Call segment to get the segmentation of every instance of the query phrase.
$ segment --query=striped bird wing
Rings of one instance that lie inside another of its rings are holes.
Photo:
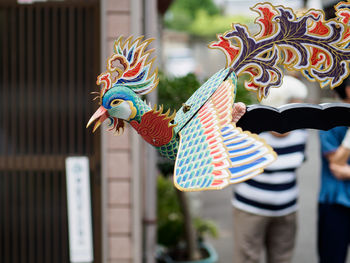
[[[188,124],[179,132],[180,140],[179,151],[176,159],[174,175],[174,183],[177,188],[184,191],[193,191],[213,189],[220,189],[230,184],[240,182],[248,179],[262,172],[264,168],[276,159],[276,155],[270,146],[266,144],[264,140],[255,135],[236,127],[232,122],[232,109],[235,93],[235,79],[228,79],[220,85],[213,95],[203,106]]]

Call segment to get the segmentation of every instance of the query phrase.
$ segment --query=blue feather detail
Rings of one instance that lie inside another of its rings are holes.
[[[205,177],[201,185],[200,184],[200,188],[203,188],[205,186],[208,179],[209,178]]]
[[[185,161],[184,159],[181,159],[179,163],[179,167],[182,167]]]
[[[245,139],[244,139],[240,141],[235,143],[231,143],[226,145],[229,149],[231,147],[236,147],[242,145],[243,145],[249,141]]]
[[[259,153],[260,153],[260,151],[257,151],[247,154],[239,156],[237,156],[229,159],[233,162],[235,162],[247,159],[254,156],[255,155]]]
[[[181,176],[179,178],[178,176],[176,180],[178,184],[180,184],[181,180]]]
[[[117,84],[132,83],[142,81],[144,76],[146,75],[146,70],[144,70],[135,78],[130,80],[124,79],[120,79],[116,82]]]
[[[239,167],[233,167],[229,168],[229,170],[232,174],[242,172],[244,170],[248,170],[249,168],[253,168],[255,166],[259,163],[268,160],[264,157],[262,157],[257,160],[251,163],[246,164],[238,166]]]
[[[129,63],[132,61],[133,56],[134,52],[134,47],[136,46],[133,46],[129,52],[128,55],[127,59]]]
[[[193,167],[193,163],[191,163],[188,167],[186,171],[187,172],[191,171],[192,167]]]
[[[226,126],[225,128],[224,126],[221,130],[221,132],[224,132],[230,129],[230,127]]]
[[[242,152],[250,149],[255,147],[255,145],[253,144],[251,145],[250,145],[246,147],[233,150],[229,150],[229,153],[232,154]]]

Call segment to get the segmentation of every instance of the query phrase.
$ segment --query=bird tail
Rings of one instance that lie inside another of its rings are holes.
[[[283,71],[280,67],[281,65],[286,69],[292,71],[300,71],[308,80],[320,82],[321,87],[328,86],[332,88],[340,85],[350,74],[349,64],[350,60],[350,1],[338,3],[335,7],[336,11],[336,18],[325,21],[325,14],[320,10],[310,10],[300,16],[294,13],[292,9],[281,6],[274,6],[269,3],[259,3],[251,9],[259,14],[255,22],[260,25],[260,30],[256,35],[251,35],[246,26],[238,24],[232,24],[232,29],[222,34],[217,34],[217,41],[210,43],[209,47],[223,51],[226,57],[226,67],[231,67],[238,77],[245,73],[250,77],[245,83],[246,89],[256,91],[259,100],[268,96],[270,88],[276,88],[281,86],[283,77]]]

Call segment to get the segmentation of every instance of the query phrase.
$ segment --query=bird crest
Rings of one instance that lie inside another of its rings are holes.
[[[159,81],[157,75],[159,69],[152,70],[153,65],[155,58],[150,59],[150,55],[155,49],[150,49],[146,51],[146,49],[154,39],[142,40],[143,36],[137,38],[133,41],[131,36],[124,41],[122,35],[114,42],[114,52],[111,57],[108,58],[107,63],[107,70],[99,75],[97,78],[97,85],[102,85],[100,93],[100,98],[102,98],[105,93],[115,85],[119,84],[134,91],[137,94],[143,95],[149,93],[155,89]]]
[[[273,6],[269,3],[259,3],[251,9],[259,14],[255,21],[260,27],[260,31],[252,37],[245,25],[237,24],[232,24],[232,30],[217,35],[218,40],[210,43],[209,47],[224,51],[226,58],[226,67],[228,67],[239,76],[246,72],[251,78],[245,82],[245,87],[249,90],[256,91],[259,100],[267,96],[270,88],[282,85],[282,71],[278,65],[283,65],[286,69],[299,71],[308,79],[312,81],[318,81],[322,87],[327,86],[333,88],[341,84],[344,79],[349,75],[350,52],[349,47],[350,31],[349,27],[350,9],[350,2],[342,2],[336,5],[336,18],[325,21],[323,12],[319,10],[310,10],[298,17],[291,9],[281,6]]]
[[[157,86],[159,81],[158,76],[158,70],[156,67],[153,71],[153,65],[155,58],[149,58],[154,49],[145,50],[154,39],[153,38],[144,40],[142,35],[134,40],[132,36],[128,37],[125,41],[121,35],[114,43],[114,52],[107,60],[107,70],[101,73],[97,78],[96,84],[101,86],[98,98],[100,99],[100,106],[102,103],[102,99],[105,93],[116,85],[120,85],[131,90],[137,94],[143,95],[152,92]],[[110,123],[109,124],[110,130],[115,130],[117,134],[122,134],[125,125],[123,120],[112,116],[109,116]]]

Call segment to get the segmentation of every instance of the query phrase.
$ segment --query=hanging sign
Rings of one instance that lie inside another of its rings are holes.
[[[69,245],[70,249],[70,262],[78,262],[82,263],[93,262],[92,226],[91,213],[90,181],[89,170],[89,161],[87,157],[68,157],[66,160],[66,174],[67,192],[68,214]]]

